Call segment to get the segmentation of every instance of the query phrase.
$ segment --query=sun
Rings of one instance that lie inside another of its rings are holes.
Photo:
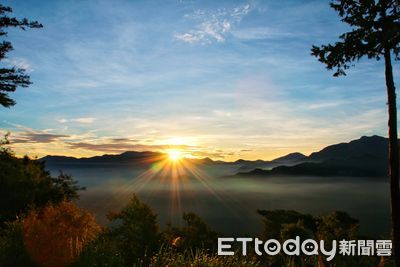
[[[168,156],[169,160],[175,162],[180,160],[183,156],[182,152],[178,150],[170,150],[166,153],[168,153]]]

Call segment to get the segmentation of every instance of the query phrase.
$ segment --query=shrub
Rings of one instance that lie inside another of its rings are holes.
[[[27,250],[34,261],[44,267],[59,266],[65,266],[71,263],[77,255],[79,255],[85,246],[93,240],[100,231],[100,227],[96,222],[94,217],[91,213],[79,208],[71,202],[64,201],[56,205],[50,204],[38,211],[32,210],[23,220],[23,228],[24,242]]]

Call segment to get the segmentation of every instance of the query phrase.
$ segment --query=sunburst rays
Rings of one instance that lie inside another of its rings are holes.
[[[186,201],[196,202],[201,200],[198,192],[206,192],[208,197],[211,195],[222,205],[224,209],[228,209],[234,212],[234,207],[229,207],[228,202],[233,203],[232,199],[222,190],[215,190],[210,182],[214,178],[209,176],[206,171],[202,170],[202,165],[199,165],[197,160],[188,158],[184,158],[180,152],[174,151],[157,158],[148,159],[145,163],[148,168],[138,175],[136,175],[127,182],[114,189],[112,198],[107,203],[110,207],[114,201],[118,201],[125,202],[127,196],[133,193],[145,193],[148,201],[161,193],[168,193],[168,212],[169,221],[173,224],[179,224],[181,215],[183,211],[182,198],[181,194],[184,193]],[[230,199],[229,202],[224,200]]]

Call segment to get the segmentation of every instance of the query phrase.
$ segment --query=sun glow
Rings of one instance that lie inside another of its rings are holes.
[[[137,192],[144,190],[145,193],[158,194],[158,189],[169,189],[170,197],[169,196],[170,221],[179,224],[180,219],[175,215],[183,213],[184,203],[181,202],[181,192],[192,192],[193,202],[196,197],[195,190],[185,190],[191,188],[203,187],[224,205],[220,193],[215,191],[209,182],[211,178],[196,161],[190,160],[193,158],[187,150],[171,146],[170,148],[163,150],[161,155],[147,159],[151,164],[150,168],[146,170],[142,173],[135,176],[135,178],[124,184],[117,190],[116,195],[122,198],[130,191]]]
[[[175,162],[180,160],[183,156],[182,152],[178,150],[169,150],[168,152],[168,156],[169,160]]]

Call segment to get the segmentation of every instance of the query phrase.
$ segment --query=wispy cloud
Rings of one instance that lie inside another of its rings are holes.
[[[204,158],[209,157],[207,158],[220,159],[224,159],[228,156],[231,156],[235,154],[234,152],[226,152],[222,150],[218,150],[214,151],[195,151],[191,152],[191,155],[195,157]]]
[[[76,156],[91,156],[103,153],[119,153],[126,150],[161,150],[174,142],[173,137],[179,137],[183,144],[198,146],[184,148],[194,155],[215,157],[257,159],[270,159],[294,151],[306,153],[317,150],[326,145],[353,139],[366,134],[386,134],[386,120],[383,67],[380,62],[360,63],[346,78],[334,79],[317,60],[310,56],[310,44],[322,44],[335,39],[342,29],[336,15],[324,1],[265,1],[253,0],[231,1],[179,1],[158,5],[156,11],[153,3],[146,1],[88,1],[70,1],[42,1],[40,10],[31,1],[15,1],[16,10],[32,10],[32,18],[43,18],[46,27],[29,35],[29,42],[22,41],[18,35],[9,35],[18,46],[7,64],[31,70],[34,66],[33,85],[26,90],[18,90],[15,95],[18,105],[15,109],[5,110],[0,116],[0,129],[7,129],[18,143],[11,143],[17,154],[43,155],[54,154]],[[24,41],[29,32],[21,32]]]
[[[92,117],[83,117],[79,118],[69,118],[71,119],[63,118],[56,120],[61,123],[65,123],[72,122],[76,123],[89,124],[93,123],[96,119]]]
[[[185,145],[151,145],[136,143],[134,139],[134,141],[115,141],[119,139],[114,139],[110,140],[103,140],[97,143],[91,142],[70,142],[65,144],[72,149],[82,149],[91,151],[115,153],[121,153],[127,151],[163,151],[167,149],[179,149],[185,151],[189,151],[195,148]]]
[[[193,28],[181,33],[175,33],[175,39],[189,43],[194,43],[199,42],[205,44],[215,42],[213,41],[221,42],[225,41],[226,36],[232,29],[238,23],[249,13],[253,10],[253,6],[250,3],[230,9],[225,8],[216,10],[197,10],[190,14],[185,15],[186,19],[194,20],[197,24]]]
[[[137,147],[138,146],[128,141],[112,141],[110,142],[100,143],[80,142],[68,143],[67,146],[72,149],[81,149],[94,151],[101,152],[108,152],[115,153],[127,151],[132,150],[136,150]]]
[[[349,103],[348,102],[342,101],[332,101],[330,102],[326,102],[311,104],[306,107],[311,110],[321,109],[332,108],[345,104]]]
[[[30,143],[50,143],[58,141],[61,139],[70,137],[68,135],[54,134],[43,132],[30,132],[28,133],[24,133],[19,135],[14,138],[10,138],[13,144]]]
[[[303,34],[301,33],[297,33],[295,34],[291,32],[285,31],[280,30],[275,27],[253,27],[255,28],[250,28],[236,29],[231,32],[232,35],[236,38],[244,40],[250,40],[269,39],[286,38],[291,37],[295,37]]]

